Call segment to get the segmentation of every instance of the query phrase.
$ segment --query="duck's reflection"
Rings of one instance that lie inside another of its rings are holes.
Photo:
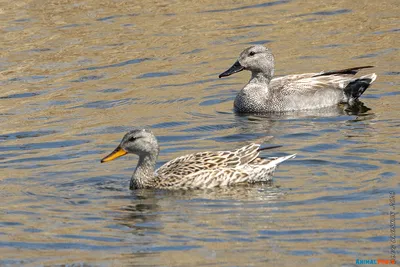
[[[244,238],[248,238],[246,231],[255,227],[265,228],[255,222],[246,219],[260,213],[265,219],[275,216],[275,212],[279,207],[280,203],[285,201],[286,194],[278,187],[271,182],[270,183],[220,188],[205,190],[132,190],[130,204],[122,207],[116,218],[119,224],[129,228],[125,239],[132,247],[130,253],[124,256],[130,261],[138,263],[145,261],[149,263],[157,259],[154,255],[167,255],[172,251],[188,253],[189,250],[195,249],[200,250],[202,246],[197,245],[199,241],[206,242],[213,240],[228,241],[237,237],[238,228],[236,223],[230,223],[234,220],[244,224],[246,228],[243,233]],[[245,222],[241,222],[240,218],[246,218]]]
[[[330,107],[322,109],[306,110],[286,112],[280,112],[256,114],[235,114],[235,119],[236,129],[242,134],[248,134],[263,133],[265,140],[259,140],[258,142],[266,141],[278,133],[276,133],[277,126],[283,122],[290,122],[293,128],[296,124],[300,124],[305,121],[310,122],[324,120],[324,117],[328,121],[338,118],[338,120],[350,121],[359,120],[364,120],[373,117],[373,113],[369,112],[371,109],[365,106],[361,101],[358,101],[352,105],[344,104]],[[285,127],[286,133],[291,132],[290,128]],[[345,116],[352,116],[350,119]],[[322,124],[320,127],[324,127]]]
[[[354,116],[362,115],[372,109],[365,106],[363,102],[357,101],[351,105],[345,104],[337,105],[329,107],[319,109],[301,110],[282,112],[276,112],[253,114],[236,114],[237,117],[246,117],[250,120],[262,119],[277,120],[281,120],[302,119],[311,118],[334,117],[344,115],[356,115]]]
[[[196,190],[191,194],[190,199],[196,198],[205,200],[210,201],[216,200],[217,201],[223,200],[232,201],[230,200],[239,201],[262,201],[266,203],[270,201],[276,201],[285,197],[286,193],[281,189],[279,185],[274,182],[274,180],[272,180],[263,183],[249,184],[239,186],[215,188],[214,190],[209,189],[207,190]]]
[[[348,115],[363,116],[368,115],[370,115],[366,113],[371,110],[371,109],[364,105],[364,103],[358,100],[352,105],[347,105],[349,104],[344,105],[344,112]]]
[[[160,228],[160,225],[154,224],[153,222],[157,221],[157,215],[159,210],[159,206],[157,203],[156,191],[150,190],[141,189],[139,190],[134,190],[130,193],[132,194],[131,203],[122,207],[121,207],[119,215],[116,219],[123,225],[128,227],[134,230],[136,234],[140,234],[146,231],[150,230],[154,230]]]

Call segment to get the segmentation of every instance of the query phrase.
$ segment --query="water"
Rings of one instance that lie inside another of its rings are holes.
[[[109,2],[85,1],[42,2],[16,1],[1,5],[2,38],[0,66],[0,198],[0,265],[152,266],[353,266],[357,259],[390,259],[389,191],[400,193],[399,178],[400,97],[399,8],[397,1],[325,2],[275,1],[267,2],[207,1]],[[271,184],[201,191],[171,192],[148,190],[130,191],[127,186],[137,158],[129,156],[101,165],[99,160],[114,149],[126,131],[133,127],[150,127],[158,137],[161,145],[160,165],[172,158],[195,151],[232,149],[251,142],[285,145],[267,153],[277,156],[297,153],[298,157],[281,165]],[[249,73],[244,72],[220,80],[217,75],[229,68],[243,48],[258,43],[266,44],[275,54],[278,75],[373,65],[378,78],[362,97],[364,105],[355,110],[338,107],[315,112],[259,116],[240,116],[232,113],[234,94],[248,81]]]

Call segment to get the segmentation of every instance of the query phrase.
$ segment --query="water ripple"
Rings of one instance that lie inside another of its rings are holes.
[[[244,10],[246,9],[259,8],[269,7],[277,5],[289,3],[291,1],[287,0],[279,0],[277,1],[267,2],[259,4],[244,6],[234,8],[226,9],[222,9],[210,10],[199,12],[202,13],[214,13],[231,11]]]
[[[112,65],[99,66],[89,67],[81,69],[79,70],[95,70],[111,68],[127,66],[128,65],[137,64],[141,63],[145,61],[154,60],[151,58],[139,58],[137,59],[133,59],[125,61],[119,63],[111,64]]]

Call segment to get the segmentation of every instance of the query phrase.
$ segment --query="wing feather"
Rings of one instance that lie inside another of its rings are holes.
[[[157,170],[156,174],[160,176],[166,176],[173,175],[186,176],[200,171],[225,168],[235,168],[241,165],[247,164],[257,158],[259,154],[259,149],[260,145],[256,144],[251,144],[233,151],[202,152],[187,155],[179,157],[166,163]]]
[[[329,90],[327,91],[337,90],[338,93],[343,91],[343,90],[349,83],[352,80],[351,76],[333,75],[328,76],[319,76],[303,78],[295,81],[289,82],[280,88],[280,91],[282,91],[289,95],[313,95],[323,90]]]

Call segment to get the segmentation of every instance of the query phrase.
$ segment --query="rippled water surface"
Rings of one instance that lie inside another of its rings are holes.
[[[347,266],[355,265],[357,259],[390,259],[389,190],[399,193],[400,107],[399,5],[397,0],[379,1],[203,1],[17,1],[1,3],[0,93],[0,265],[52,266],[66,264],[83,266]],[[280,144],[285,146],[267,153],[277,156],[298,153],[297,158],[281,164],[271,184],[202,191],[174,192],[147,190],[130,191],[127,186],[137,158],[129,156],[101,165],[99,160],[114,149],[126,131],[133,127],[149,127],[158,136],[161,147],[159,165],[177,156],[196,151],[233,149],[248,143]],[[341,106],[314,112],[258,116],[240,116],[233,113],[232,104],[236,93],[248,80],[250,74],[245,72],[220,80],[217,75],[232,65],[241,51],[251,44],[266,44],[275,54],[277,75],[373,65],[378,78],[362,97],[364,106],[351,110]]]

